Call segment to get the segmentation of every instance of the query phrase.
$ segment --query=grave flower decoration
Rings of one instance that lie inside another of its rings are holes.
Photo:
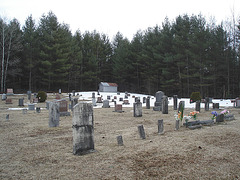
[[[218,115],[216,111],[212,111],[211,113],[213,116],[212,115],[212,120],[214,120]]]
[[[197,114],[200,112],[196,111],[193,111],[189,113],[189,117],[190,116],[194,118],[195,121],[197,117]]]
[[[182,122],[183,116],[183,115],[181,111],[179,111],[178,114],[176,114],[174,115],[176,120],[181,120]]]
[[[227,111],[226,109],[222,111],[222,112],[220,113],[225,115],[229,113],[229,111]]]

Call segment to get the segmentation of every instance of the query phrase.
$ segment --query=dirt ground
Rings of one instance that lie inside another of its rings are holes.
[[[240,109],[229,108],[230,113],[235,115],[236,120],[229,121],[211,126],[204,126],[202,129],[190,130],[182,126],[178,131],[175,131],[175,120],[173,107],[169,106],[169,114],[164,114],[143,107],[143,117],[133,117],[133,108],[122,108],[126,112],[121,113],[113,112],[114,108],[108,108],[94,109],[94,139],[96,152],[81,156],[77,156],[73,155],[72,132],[72,116],[64,117],[60,117],[60,126],[55,128],[48,128],[48,110],[45,109],[47,103],[38,103],[35,107],[42,107],[41,114],[34,111],[29,111],[24,115],[21,110],[7,110],[11,107],[18,107],[18,99],[24,97],[27,103],[27,95],[21,96],[15,95],[8,98],[13,98],[13,104],[5,104],[5,100],[0,102],[0,179],[240,179]],[[211,117],[211,110],[206,112],[203,108],[198,116],[198,120],[209,120]],[[157,132],[157,119],[163,119],[164,123],[164,134],[160,136]],[[137,125],[144,125],[146,136],[144,141],[139,137]],[[124,146],[118,146],[116,137],[122,134]],[[194,109],[186,109],[183,114],[187,114]],[[47,100],[51,100],[54,96],[49,96]],[[9,114],[9,120],[6,120],[6,114]]]

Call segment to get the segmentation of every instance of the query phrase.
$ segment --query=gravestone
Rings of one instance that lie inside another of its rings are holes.
[[[36,107],[36,112],[39,113],[41,112],[41,108],[40,107]]]
[[[178,99],[178,95],[173,95],[173,106],[174,110],[177,110]]]
[[[196,111],[200,112],[200,108],[201,104],[200,101],[196,101],[195,108]]]
[[[95,92],[92,93],[92,98],[95,98]]]
[[[140,102],[140,97],[135,97],[135,102]]]
[[[120,95],[120,92],[117,92],[117,95]]]
[[[62,92],[60,88],[59,90],[59,94],[63,93]]]
[[[120,135],[118,136],[117,137],[117,142],[119,146],[123,146],[123,139],[121,135]]]
[[[107,96],[107,100],[110,100],[111,98],[111,96]]]
[[[28,110],[35,110],[35,105],[33,104],[28,104]]]
[[[123,104],[126,105],[130,104],[129,101],[130,100],[125,100],[124,99]]]
[[[209,97],[205,97],[205,111],[209,111]]]
[[[236,108],[240,108],[240,99],[238,98],[236,98]]]
[[[12,101],[12,99],[11,98],[7,98],[5,102],[5,104],[13,104]]]
[[[7,96],[12,95],[14,95],[13,90],[14,89],[7,89]]]
[[[143,97],[143,103],[146,103],[146,97]]]
[[[162,98],[164,94],[162,91],[158,91],[158,93],[157,91],[155,95],[156,99],[156,100],[154,104],[153,110],[156,111],[161,111],[162,109]]]
[[[164,95],[163,97],[162,104],[162,114],[168,114],[168,97]]]
[[[146,109],[150,109],[150,96],[148,96],[146,100]]]
[[[213,109],[219,109],[219,103],[213,103]]]
[[[91,103],[83,102],[81,102],[74,106],[73,113],[73,117],[72,121],[73,125],[72,124],[73,132],[73,154],[76,155],[83,155],[94,151],[94,130],[93,123],[94,125],[93,112],[93,107]]]
[[[6,119],[8,122],[9,118],[9,114],[6,115]]]
[[[31,91],[27,91],[28,99],[29,100],[31,100],[31,94],[32,92]]]
[[[216,122],[224,122],[224,114],[221,114],[216,117]]]
[[[93,106],[97,106],[96,103],[96,99],[94,98],[92,98],[92,104]]]
[[[182,107],[184,111],[185,107],[185,101],[181,101],[179,102],[178,113],[181,109]]]
[[[69,93],[69,101],[71,101],[71,93]]]
[[[2,101],[6,100],[7,98],[7,96],[4,92],[2,95]]]
[[[68,102],[65,100],[64,99],[57,101],[59,104],[59,110],[60,116],[70,116],[70,112],[68,112]]]
[[[19,100],[19,105],[17,106],[24,106],[24,100],[25,99],[21,98]]]
[[[125,97],[123,98],[128,99],[128,92],[125,92]]]
[[[120,96],[119,101],[123,101],[123,98],[121,97]]]
[[[145,133],[143,125],[139,125],[138,127],[138,131],[140,136],[140,138],[145,139],[146,137],[145,138]]]
[[[124,112],[122,109],[122,105],[120,104],[115,104],[115,112]]]
[[[71,109],[73,112],[73,108],[78,102],[78,98],[74,98],[73,100],[72,98],[71,105]]]
[[[134,116],[135,117],[141,117],[142,115],[142,103],[140,102],[135,102],[134,104],[133,102],[133,106],[134,112],[133,110]]]
[[[163,119],[159,120],[158,121],[158,134],[163,134],[164,127],[163,124]]]
[[[38,103],[38,98],[33,98],[33,103]]]
[[[75,90],[72,90],[72,93],[74,97],[75,95]]]
[[[103,104],[102,108],[110,108],[109,103],[109,101],[107,100],[103,100]]]
[[[25,109],[22,109],[22,114],[26,114],[27,112],[27,108],[23,108]]]
[[[46,109],[49,110],[49,106],[50,102],[48,101],[46,101]]]
[[[57,101],[52,101],[54,102],[50,102],[49,107],[49,127],[58,127],[59,125],[60,114],[59,111],[59,105]]]
[[[180,122],[180,120],[176,120],[175,126],[175,130],[179,130]]]
[[[97,103],[102,103],[102,97],[97,97]]]

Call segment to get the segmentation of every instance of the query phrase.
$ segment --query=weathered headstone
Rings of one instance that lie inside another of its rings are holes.
[[[111,96],[107,96],[107,100],[110,100],[111,98]]]
[[[2,101],[6,100],[7,98],[7,96],[4,92],[2,95]]]
[[[118,136],[117,137],[117,142],[119,146],[123,146],[123,139],[121,135],[120,135]]]
[[[62,92],[60,88],[59,90],[59,94],[63,93]]]
[[[24,106],[24,100],[25,99],[21,98],[19,100],[19,105],[17,106]]]
[[[7,89],[7,95],[10,96],[8,95],[13,95],[14,93],[13,94],[13,89]]]
[[[92,98],[92,104],[93,106],[97,106],[96,103],[96,99],[94,98]]]
[[[70,112],[68,112],[68,102],[65,100],[64,99],[57,101],[59,104],[59,110],[60,116],[70,116]]]
[[[163,97],[162,104],[162,114],[168,114],[168,97],[164,95]]]
[[[143,97],[143,103],[146,103],[146,97]]]
[[[148,96],[146,100],[146,109],[150,109],[150,96]]]
[[[219,109],[219,103],[213,103],[213,109]]]
[[[140,97],[135,97],[135,102],[140,102]]]
[[[102,108],[110,108],[109,103],[109,101],[107,100],[103,100],[103,104]]]
[[[28,104],[28,110],[35,110],[35,104]]]
[[[122,105],[120,104],[115,104],[115,112],[123,112],[122,107]]]
[[[49,127],[58,127],[59,125],[60,114],[59,111],[59,105],[57,101],[52,101],[54,102],[50,102],[49,107]]]
[[[185,107],[185,101],[180,101],[179,103],[178,112],[182,110],[181,109],[182,107],[184,111]]]
[[[73,154],[76,155],[82,155],[88,153],[93,152],[94,148],[94,130],[93,123],[94,125],[93,112],[93,107],[91,103],[83,102],[81,102],[74,106],[73,113],[73,126],[72,124],[73,131]]]
[[[72,98],[71,105],[71,109],[73,112],[73,108],[78,102],[78,98],[74,98],[73,100]]]
[[[221,114],[216,117],[216,122],[224,122],[224,114]]]
[[[123,104],[126,105],[130,104],[129,101],[130,100],[125,100],[124,99]]]
[[[134,112],[133,110],[134,116],[135,117],[141,117],[142,115],[142,103],[140,102],[136,102],[134,103],[133,104],[133,108]]]
[[[41,108],[40,107],[36,107],[36,112],[39,113],[41,112]]]
[[[92,93],[92,98],[95,98],[95,92]]]
[[[164,94],[162,91],[158,91],[158,93],[157,91],[155,95],[156,99],[156,100],[154,104],[153,110],[156,111],[161,111],[162,109],[162,98]]]
[[[27,108],[23,108],[25,109],[22,109],[22,114],[26,114],[27,112]]]
[[[178,99],[178,95],[173,95],[173,106],[174,110],[177,110]]]
[[[140,136],[140,138],[145,139],[146,137],[145,138],[145,133],[143,125],[139,125],[138,127],[138,131]]]
[[[205,111],[209,111],[209,97],[205,97]]]
[[[9,120],[9,114],[6,115],[6,120]]]
[[[120,96],[119,101],[123,101],[123,98],[121,97]]]
[[[175,126],[175,130],[179,130],[180,122],[180,120],[176,120]]]
[[[5,104],[13,104],[12,101],[12,99],[11,98],[7,98],[5,102]]]
[[[201,107],[200,109],[201,103],[200,101],[196,101],[195,108],[196,111],[200,112],[200,111]]]
[[[163,134],[164,130],[163,121],[163,119],[159,120],[158,121],[158,134]]]
[[[238,98],[236,98],[236,108],[240,108],[240,99]]]

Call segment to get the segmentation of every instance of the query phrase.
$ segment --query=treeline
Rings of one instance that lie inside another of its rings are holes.
[[[240,95],[239,47],[240,35],[240,21],[236,24],[227,23],[219,25],[212,23],[207,23],[204,17],[194,15],[190,16],[186,15],[178,16],[175,20],[171,22],[166,18],[162,25],[153,27],[146,30],[137,32],[131,41],[124,37],[121,33],[117,33],[112,43],[108,36],[95,31],[91,32],[85,32],[82,34],[78,30],[73,36],[68,25],[59,23],[56,16],[51,11],[46,15],[42,16],[37,25],[30,15],[25,21],[25,25],[21,28],[19,23],[15,18],[8,23],[0,18],[0,25],[1,47],[0,53],[1,57],[1,92],[5,92],[7,88],[14,88],[14,92],[25,92],[28,90],[36,91],[40,90],[49,91],[56,91],[61,88],[63,92],[75,90],[80,91],[98,90],[98,83],[102,81],[109,82],[116,82],[119,86],[119,91],[125,91],[152,94],[159,90],[163,91],[169,96],[177,94],[181,97],[189,97],[191,92],[199,91],[204,98],[206,96],[220,98],[232,98]],[[229,28],[224,28],[228,25]]]

